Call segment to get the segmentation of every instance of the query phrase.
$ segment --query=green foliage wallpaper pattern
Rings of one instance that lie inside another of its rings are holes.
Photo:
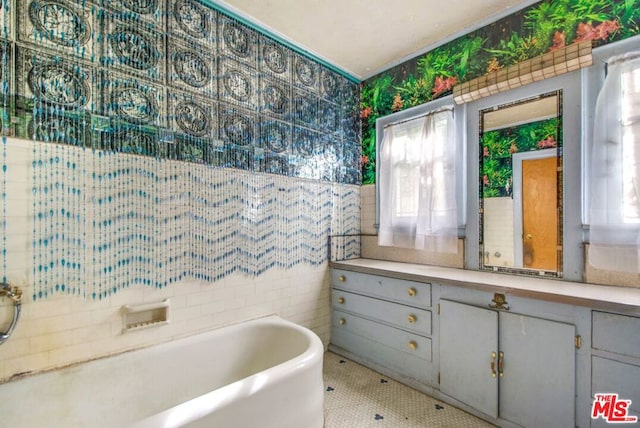
[[[512,163],[512,157],[515,153],[519,153],[560,147],[562,139],[560,121],[558,117],[511,127],[484,132],[481,138],[481,145],[483,150],[481,158],[481,174],[483,182],[481,198],[511,196],[513,168]]]
[[[427,102],[450,93],[454,85],[519,62],[574,43],[592,40],[595,46],[619,40],[640,34],[640,0],[546,0],[510,15],[494,23],[458,38],[369,79],[362,83],[361,110],[362,134],[362,170],[363,184],[375,183],[376,140],[375,123],[377,118]]]

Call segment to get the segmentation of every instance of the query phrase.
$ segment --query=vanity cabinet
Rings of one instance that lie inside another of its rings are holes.
[[[621,399],[631,400],[628,416],[636,416],[640,421],[640,318],[618,314],[598,311],[592,311],[592,373],[591,392],[593,397],[598,393],[617,393]],[[600,427],[611,426],[602,417],[592,421],[592,427]]]
[[[575,427],[575,325],[505,311],[485,308],[442,299],[440,303],[440,391],[445,394],[470,406],[493,418],[503,419],[525,427]]]
[[[332,264],[332,350],[501,427],[578,427],[583,428],[611,426],[602,417],[591,419],[595,394],[618,394],[619,400],[629,401],[628,416],[640,416],[640,289],[587,284],[528,277],[522,277],[377,260],[357,259]]]
[[[334,269],[332,273],[332,347],[339,347],[338,351],[346,354],[369,366],[392,376],[414,380],[426,385],[434,383],[434,371],[432,365],[432,339],[431,288],[430,284]]]

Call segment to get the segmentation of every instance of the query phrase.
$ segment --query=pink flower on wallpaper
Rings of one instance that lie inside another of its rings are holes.
[[[576,32],[577,37],[574,39],[574,43],[578,43],[591,40],[606,40],[611,34],[620,29],[619,23],[615,20],[605,21],[594,27],[589,23],[579,23]]]
[[[621,28],[617,20],[604,21],[599,25],[595,28],[595,30],[599,40],[606,40],[611,34],[615,32]]]
[[[486,157],[490,157],[490,153],[488,147],[486,146],[484,146],[483,152],[483,156]]]
[[[485,175],[483,177],[483,182],[484,186],[489,186],[490,182],[488,177],[489,176]]]
[[[362,155],[361,160],[361,164],[362,166],[366,165],[369,161],[369,157],[366,155]]]
[[[538,149],[553,148],[557,147],[557,142],[554,137],[553,135],[552,135],[547,138],[540,141],[537,144]]]
[[[565,40],[566,38],[564,32],[558,31],[556,31],[553,36],[552,45],[549,50],[553,51],[564,48],[565,46]]]
[[[509,153],[512,154],[519,152],[517,146],[515,142],[512,142],[509,149]]]
[[[458,82],[457,77],[453,76],[448,77],[444,79],[441,75],[435,78],[434,87],[432,91],[433,97],[434,99],[441,94],[448,91],[452,89],[454,85]]]
[[[396,112],[402,110],[404,106],[404,103],[399,93],[396,93],[394,97],[393,103],[392,106],[392,111]]]
[[[372,112],[372,108],[370,107],[365,107],[361,112],[361,119],[366,119],[370,116]]]

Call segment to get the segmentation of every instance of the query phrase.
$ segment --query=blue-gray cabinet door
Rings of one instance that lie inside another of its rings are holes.
[[[440,391],[494,418],[498,418],[498,379],[497,375],[498,329],[498,312],[446,300],[440,300]]]
[[[499,346],[500,390],[499,409],[500,417],[523,426],[533,428],[538,427],[575,428],[575,325],[504,312],[501,312],[499,318],[500,329]]]

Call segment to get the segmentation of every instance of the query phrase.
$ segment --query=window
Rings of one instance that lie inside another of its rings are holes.
[[[455,127],[452,107],[447,107],[393,123],[388,124],[384,129],[379,151],[378,172],[380,225],[379,232],[379,245],[403,247],[443,252],[457,252],[457,226],[458,220],[456,198],[456,152]]]
[[[614,57],[607,61],[607,76],[597,98],[594,122],[594,138],[591,156],[590,199],[590,244],[589,261],[594,267],[625,272],[640,272],[640,52],[633,52]]]

